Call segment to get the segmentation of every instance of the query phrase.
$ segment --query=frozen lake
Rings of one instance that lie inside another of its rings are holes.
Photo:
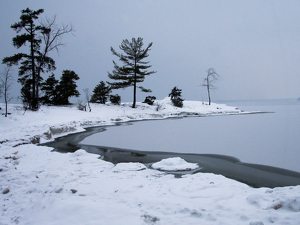
[[[155,120],[127,123],[117,126],[108,126],[105,131],[90,136],[84,139],[80,144],[103,146],[136,150],[145,151],[152,151],[186,153],[209,154],[218,154],[236,157],[243,162],[272,166],[300,172],[300,140],[299,136],[300,132],[300,103],[295,100],[264,100],[260,101],[243,101],[221,102],[232,106],[236,106],[245,111],[254,111],[273,112],[271,113],[222,116],[196,117],[190,117],[179,119]]]

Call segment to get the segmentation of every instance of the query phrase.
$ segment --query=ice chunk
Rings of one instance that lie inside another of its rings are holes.
[[[179,157],[172,157],[174,158],[170,158],[164,159],[156,163],[152,164],[152,168],[157,169],[171,171],[177,171],[188,170],[192,170],[200,167],[198,165],[197,163],[189,163],[187,162],[183,159]]]

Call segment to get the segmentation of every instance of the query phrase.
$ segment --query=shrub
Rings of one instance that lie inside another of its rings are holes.
[[[115,95],[110,95],[110,102],[115,105],[120,105],[121,101],[121,97],[117,94]]]
[[[164,109],[164,103],[157,103],[156,106],[156,111],[158,111]]]
[[[180,107],[183,107],[183,101],[184,101],[181,97],[181,92],[182,90],[177,88],[176,86],[171,90],[171,94],[170,92],[169,97],[171,97],[171,100],[174,106],[182,108]]]
[[[179,97],[175,98],[174,98],[171,100],[174,106],[182,108],[183,106],[183,102],[184,100]]]
[[[83,104],[82,100],[78,100],[77,103],[77,108],[82,111],[86,111],[86,106],[87,105]]]
[[[154,96],[147,96],[144,101],[143,103],[147,103],[149,105],[153,105],[154,104],[154,100],[156,100],[156,97]]]
[[[91,95],[91,100],[89,100],[93,103],[96,103],[105,104],[109,95],[111,91],[110,87],[106,85],[104,81],[102,81],[94,88],[93,93],[92,97]]]

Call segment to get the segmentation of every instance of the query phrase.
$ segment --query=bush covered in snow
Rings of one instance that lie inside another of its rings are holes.
[[[181,94],[182,90],[177,88],[178,87],[174,87],[171,91],[171,94],[170,92],[169,97],[171,97],[171,100],[174,106],[182,108],[183,106],[183,101],[185,101],[181,98]]]
[[[115,105],[120,105],[121,101],[121,97],[117,94],[115,95],[110,95],[110,102]]]
[[[156,100],[156,97],[154,96],[147,96],[144,101],[143,103],[147,103],[149,105],[153,105],[154,104],[154,100]]]

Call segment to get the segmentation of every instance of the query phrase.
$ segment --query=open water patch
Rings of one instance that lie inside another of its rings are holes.
[[[283,101],[251,102],[243,102],[241,106],[248,111],[273,112],[275,113],[260,113],[223,116],[189,117],[178,119],[153,120],[139,122],[119,123],[115,126],[106,126],[87,128],[85,132],[67,135],[45,145],[52,147],[61,152],[71,152],[81,148],[88,152],[101,155],[102,159],[116,164],[123,162],[140,162],[150,168],[152,164],[171,157],[179,157],[190,163],[197,163],[202,168],[194,171],[166,171],[176,175],[201,172],[220,174],[255,187],[272,187],[300,185],[300,168],[298,160],[300,156],[299,148],[300,144],[299,134],[300,120],[300,104],[294,101],[282,100]]]
[[[153,151],[143,151],[105,146],[101,146],[82,144],[80,142],[87,137],[98,132],[102,132],[106,130],[108,126],[97,127],[87,128],[85,132],[70,134],[63,137],[60,137],[51,142],[45,143],[43,145],[51,147],[60,152],[74,152],[79,149],[83,149],[87,152],[100,155],[103,160],[111,162],[115,164],[130,162],[138,162],[143,164],[150,168],[152,164],[171,157],[179,157],[190,163],[197,163],[201,168],[192,170],[178,171],[164,171],[179,177],[186,174],[193,174],[198,172],[220,174],[228,178],[239,181],[254,187],[268,187],[272,188],[277,187],[300,185],[300,173],[297,172],[270,166],[245,163],[234,157],[216,154],[201,154]]]

